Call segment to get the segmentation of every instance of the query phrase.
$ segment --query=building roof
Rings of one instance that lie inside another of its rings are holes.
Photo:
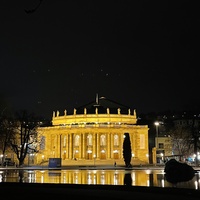
[[[106,114],[107,112],[108,107],[111,114],[117,114],[120,108],[120,113],[123,114],[127,114],[130,107],[123,105],[112,100],[108,99],[105,97],[100,97],[100,98],[97,96],[95,101],[90,102],[75,109],[77,114],[81,114],[84,113],[84,110],[86,107],[88,115],[89,114],[94,114],[97,107],[99,115],[100,114]]]
[[[135,109],[131,111],[131,109],[127,106],[123,105],[112,100],[108,99],[104,97],[100,97],[100,98],[97,96],[95,101],[93,101],[89,103],[76,108],[74,108],[74,110],[73,114],[69,113],[65,110],[63,115],[59,116],[59,111],[53,113],[52,121],[52,125],[59,125],[70,126],[75,124],[76,125],[86,126],[88,124],[92,124],[96,126],[100,124],[109,124],[107,125],[116,124],[127,124],[132,125],[137,123],[137,118],[136,114]]]

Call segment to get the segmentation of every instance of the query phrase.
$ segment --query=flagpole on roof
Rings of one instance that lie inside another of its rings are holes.
[[[97,92],[96,97],[96,104],[98,105],[99,104],[98,99],[99,101],[98,94]]]

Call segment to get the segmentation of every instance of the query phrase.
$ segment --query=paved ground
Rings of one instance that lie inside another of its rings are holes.
[[[121,186],[99,185],[95,185],[61,184],[55,184],[21,183],[0,183],[0,191],[1,195],[7,198],[18,198],[22,200],[30,198],[45,198],[56,199],[60,198],[69,199],[84,199],[91,200],[89,199],[102,200],[107,199],[112,200],[110,199],[121,200],[131,200],[135,199],[139,200],[143,199],[166,200],[178,198],[182,200],[188,200],[199,199],[200,195],[200,191],[198,190],[183,189],[173,188],[159,188],[155,187],[151,188],[150,187],[132,186]]]

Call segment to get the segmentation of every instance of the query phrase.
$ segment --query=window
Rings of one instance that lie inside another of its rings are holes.
[[[87,138],[87,146],[92,146],[92,135],[88,135]]]
[[[79,135],[76,135],[75,138],[75,146],[79,146],[79,139],[80,139]]]
[[[163,149],[164,148],[164,144],[163,143],[159,143],[159,149]]]
[[[105,135],[101,135],[100,138],[100,146],[106,146],[106,136]]]
[[[63,141],[63,147],[66,147],[66,142],[67,138],[68,137],[64,136]]]
[[[41,138],[40,146],[40,150],[44,150],[45,148],[45,137],[43,135]]]
[[[114,136],[114,146],[119,146],[119,137],[116,133]]]

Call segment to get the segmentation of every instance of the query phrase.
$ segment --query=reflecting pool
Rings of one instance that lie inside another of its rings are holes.
[[[185,182],[180,182],[176,184],[173,184],[166,181],[165,176],[164,170],[147,169],[147,170],[141,169],[143,170],[119,170],[91,169],[85,170],[87,169],[61,170],[23,170],[16,169],[14,170],[0,170],[0,182],[15,182],[38,183],[55,183],[60,184],[58,183],[75,184],[88,184],[111,185],[123,185],[136,186],[159,187],[167,187],[188,188],[198,190],[200,189],[200,184],[199,173],[195,173],[195,175],[192,180]]]

